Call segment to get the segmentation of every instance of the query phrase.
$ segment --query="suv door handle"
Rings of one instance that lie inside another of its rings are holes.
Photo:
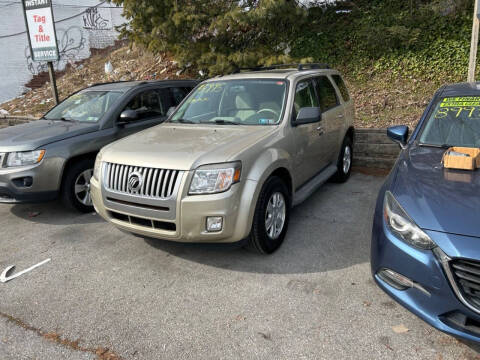
[[[338,119],[344,118],[344,115],[342,114],[338,115],[337,116]]]
[[[321,126],[320,126],[315,129],[319,132],[319,136],[323,135],[325,133],[325,129]]]

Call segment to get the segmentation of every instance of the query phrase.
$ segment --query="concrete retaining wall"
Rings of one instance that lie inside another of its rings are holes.
[[[356,141],[354,151],[354,166],[385,169],[389,169],[393,166],[400,151],[399,145],[395,143],[386,136],[386,129],[356,129]]]

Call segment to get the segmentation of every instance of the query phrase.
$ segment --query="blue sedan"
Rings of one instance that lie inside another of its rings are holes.
[[[437,329],[463,339],[480,341],[480,170],[456,170],[444,168],[442,160],[445,152],[450,146],[480,147],[480,83],[468,84],[447,85],[438,90],[425,111],[417,127],[409,138],[409,129],[405,125],[388,128],[388,136],[400,144],[402,150],[394,167],[380,191],[374,217],[371,248],[371,270],[376,283],[396,301]]]

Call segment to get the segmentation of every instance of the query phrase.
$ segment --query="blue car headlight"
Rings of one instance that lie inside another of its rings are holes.
[[[424,250],[429,250],[434,248],[437,246],[430,237],[415,224],[415,223],[401,206],[390,191],[387,191],[385,195],[383,213],[386,224],[390,231],[401,240],[414,247]]]

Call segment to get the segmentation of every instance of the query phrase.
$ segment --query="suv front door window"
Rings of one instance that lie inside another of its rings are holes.
[[[327,165],[325,153],[327,151],[324,139],[323,140],[322,129],[324,122],[322,118],[320,121],[294,126],[293,128],[296,151],[295,165],[298,176],[298,185],[301,185],[317,174],[323,167]],[[317,96],[313,79],[298,81],[295,91],[294,100],[294,107],[291,111],[295,119],[301,109],[307,107],[319,107],[319,100]]]
[[[162,96],[160,91],[164,89],[150,89],[141,92],[134,96],[128,103],[122,111],[127,110],[132,110],[136,111],[138,117],[136,120],[124,125],[120,128],[120,136],[126,136],[133,133],[152,126],[156,123],[160,124],[165,119],[167,110],[165,100],[166,96]]]

